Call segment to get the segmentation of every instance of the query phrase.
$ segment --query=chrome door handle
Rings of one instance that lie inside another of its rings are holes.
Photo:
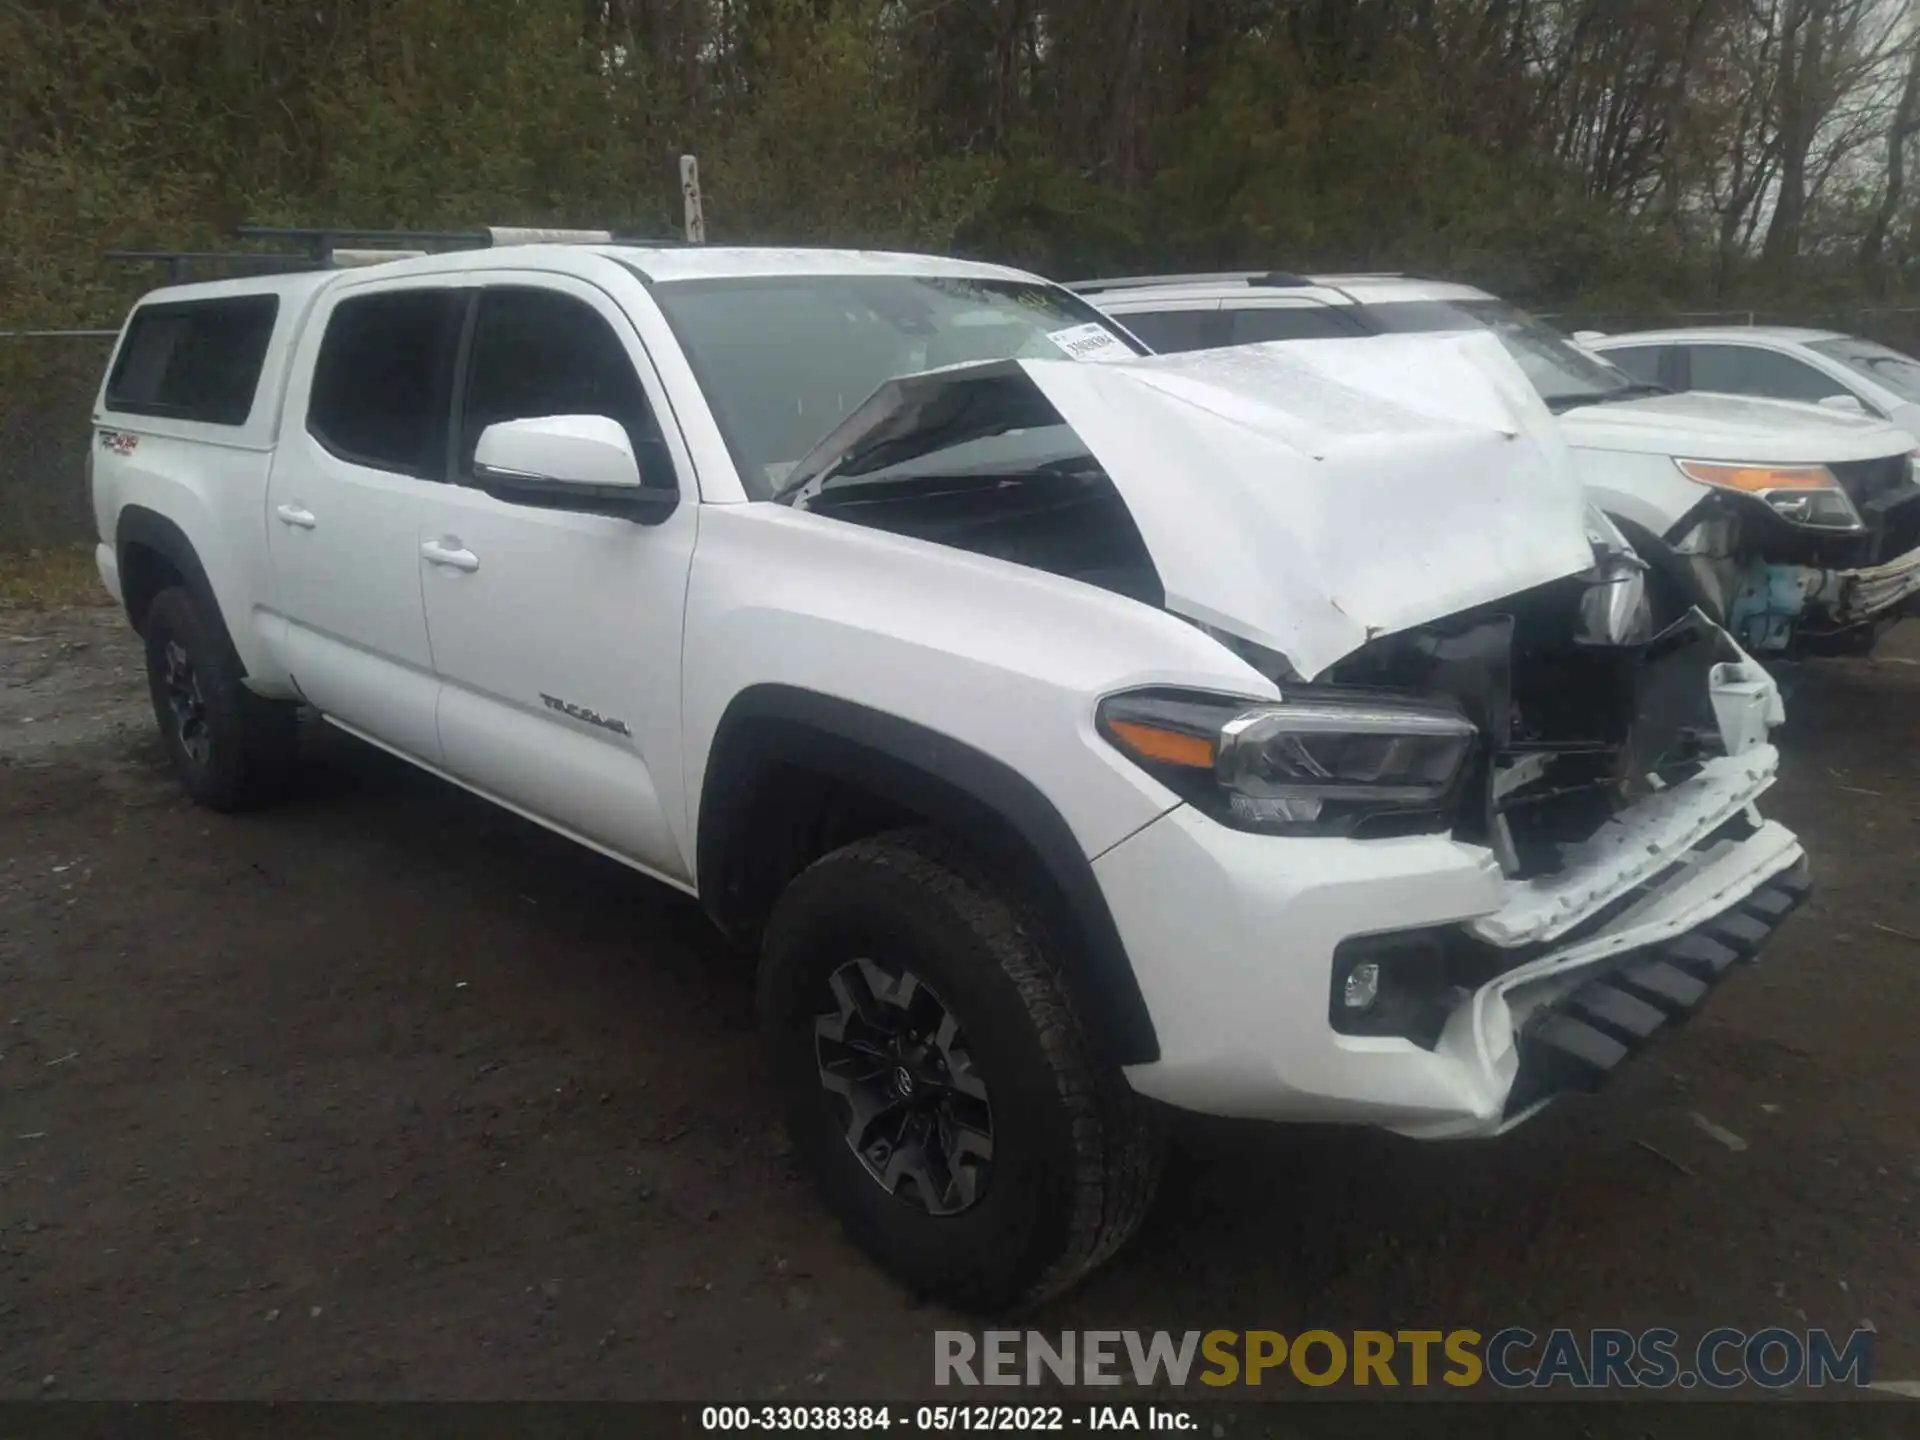
[[[291,527],[311,530],[317,526],[316,517],[309,511],[295,504],[283,504],[276,507],[276,514],[283,523]]]
[[[459,546],[458,540],[424,542],[421,547],[421,556],[431,564],[470,573],[479,569],[479,559],[474,553]]]

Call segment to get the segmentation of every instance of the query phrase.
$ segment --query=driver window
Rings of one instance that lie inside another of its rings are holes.
[[[489,425],[509,420],[561,415],[598,415],[617,420],[626,430],[647,484],[672,485],[671,461],[637,375],[622,343],[604,318],[586,303],[551,290],[501,287],[482,293],[472,341],[462,416],[458,473],[464,479],[471,478],[473,458],[480,434]]]

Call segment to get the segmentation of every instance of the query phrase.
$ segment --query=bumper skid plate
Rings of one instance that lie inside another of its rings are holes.
[[[1673,940],[1625,955],[1597,977],[1530,1017],[1518,1039],[1520,1063],[1505,1106],[1506,1117],[1519,1117],[1559,1095],[1596,1091],[1609,1075],[1663,1031],[1684,1021],[1735,964],[1752,960],[1783,921],[1806,899],[1812,887],[1807,863],[1803,858],[1723,913]]]

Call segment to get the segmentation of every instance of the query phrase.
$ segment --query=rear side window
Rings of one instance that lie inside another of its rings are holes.
[[[1232,343],[1236,345],[1276,341],[1323,338],[1349,338],[1361,332],[1330,306],[1313,305],[1275,306],[1242,309],[1231,312]]]
[[[1228,343],[1225,318],[1216,306],[1205,309],[1188,309],[1122,314],[1114,318],[1158,353],[1177,353],[1223,346]]]
[[[1846,393],[1845,387],[1808,364],[1778,353],[1750,346],[1709,344],[1686,347],[1690,363],[1690,389],[1808,402]]]
[[[270,294],[140,306],[134,313],[106,386],[106,408],[117,412],[168,417],[231,426],[243,425],[250,414],[278,311],[278,298]]]
[[[308,412],[308,430],[333,454],[352,463],[424,478],[444,479],[447,457],[447,431],[453,359],[465,302],[463,293],[442,288],[383,292],[342,301],[332,312],[317,357]]]
[[[1630,347],[1608,347],[1600,354],[1638,381],[1649,383],[1663,383],[1661,374],[1663,349],[1657,346],[1634,346]]]

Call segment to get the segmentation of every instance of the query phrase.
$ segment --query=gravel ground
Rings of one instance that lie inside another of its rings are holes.
[[[0,1396],[488,1399],[913,1397],[931,1392],[931,1330],[965,1323],[897,1289],[841,1239],[790,1162],[752,1026],[749,964],[721,943],[689,902],[329,731],[316,730],[296,801],[262,817],[215,818],[183,802],[151,737],[135,644],[110,611],[0,614]],[[1914,1039],[1920,1008],[1920,625],[1909,625],[1878,662],[1821,662],[1790,675],[1789,771],[1767,806],[1808,840],[1821,888],[1757,966],[1595,1100],[1566,1103],[1498,1141],[1428,1147],[1373,1133],[1182,1122],[1163,1202],[1136,1245],[1088,1285],[1027,1322],[1039,1328],[1628,1326],[1875,1326],[1879,1379],[1920,1375],[1920,1120]]]

